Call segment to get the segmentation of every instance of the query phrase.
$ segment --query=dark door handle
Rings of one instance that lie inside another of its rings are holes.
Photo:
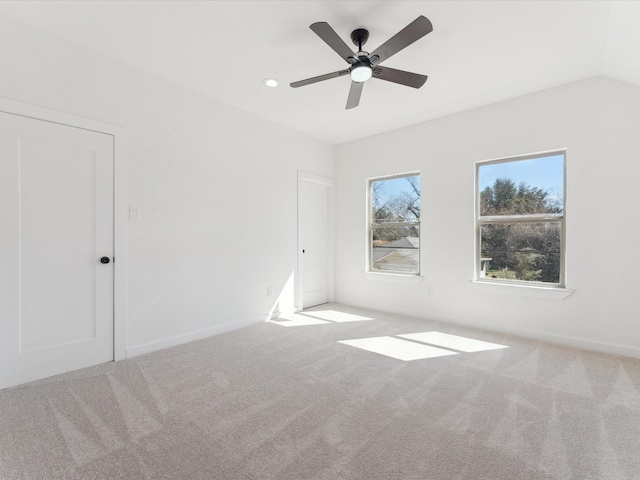
[[[109,261],[111,261],[109,257],[108,257],[105,256],[101,258],[100,261],[103,264],[107,264],[111,262]]]

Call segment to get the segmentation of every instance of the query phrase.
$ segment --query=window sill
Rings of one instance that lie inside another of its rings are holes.
[[[424,277],[417,275],[412,274],[390,273],[376,272],[366,271],[362,274],[369,280],[387,282],[401,283],[408,284],[416,284],[421,283]]]
[[[554,300],[563,300],[572,294],[574,290],[563,288],[534,286],[510,284],[477,280],[472,280],[472,286],[476,291],[494,293],[541,299]]]

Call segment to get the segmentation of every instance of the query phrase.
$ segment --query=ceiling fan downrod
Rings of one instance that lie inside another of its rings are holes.
[[[351,38],[353,42],[358,48],[358,53],[362,53],[362,46],[367,42],[369,35],[368,30],[364,29],[355,29],[351,34]]]

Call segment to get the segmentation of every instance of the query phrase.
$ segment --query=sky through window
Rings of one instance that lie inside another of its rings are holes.
[[[510,179],[517,185],[523,182],[533,187],[539,188],[561,199],[564,193],[564,154],[556,154],[549,156],[523,160],[481,165],[479,169],[479,192],[488,186],[492,186],[496,179]]]

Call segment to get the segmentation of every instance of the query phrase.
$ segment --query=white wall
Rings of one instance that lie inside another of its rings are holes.
[[[640,171],[640,89],[605,78],[596,78],[485,107],[337,147],[335,172],[333,147],[58,39],[0,19],[0,96],[126,127],[129,136],[127,193],[130,205],[140,206],[142,219],[128,224],[128,348],[135,353],[152,349],[255,320],[268,313],[296,266],[296,193],[297,169],[337,179],[337,297],[340,302],[506,331],[640,356],[640,299],[637,276],[640,265],[640,230],[634,194]],[[474,161],[568,147],[567,228],[567,286],[576,293],[561,301],[479,291],[473,288],[473,179]],[[368,177],[420,169],[423,187],[423,281],[419,284],[373,280],[362,274],[365,267],[365,190]],[[273,287],[274,298],[265,297],[268,286]]]
[[[140,206],[141,220],[128,222],[127,345],[130,353],[139,353],[256,321],[268,313],[297,265],[297,170],[334,178],[334,147],[88,51],[83,48],[0,19],[0,96],[125,127],[128,135],[127,190],[130,205]],[[274,297],[267,299],[266,288],[273,287]]]
[[[337,300],[342,303],[514,333],[600,350],[640,357],[640,226],[637,195],[640,170],[640,89],[602,76],[480,108],[337,147]],[[503,293],[502,288],[478,290],[472,282],[474,273],[474,161],[483,160],[567,147],[567,287],[575,292],[562,301]],[[417,284],[365,276],[366,213],[365,194],[367,178],[415,170],[422,172],[422,282]]]

